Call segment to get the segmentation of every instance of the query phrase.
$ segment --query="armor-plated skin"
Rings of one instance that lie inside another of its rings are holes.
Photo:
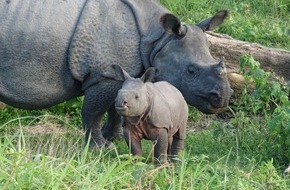
[[[158,69],[156,80],[166,80],[180,90],[187,102],[205,113],[215,113],[223,111],[228,105],[231,91],[226,75],[226,71],[223,61],[217,61],[212,58],[209,52],[208,43],[203,31],[211,30],[220,25],[228,15],[228,11],[220,11],[212,17],[194,26],[183,24],[165,8],[153,0],[37,0],[9,0],[11,1],[0,1],[0,100],[16,107],[27,109],[39,109],[55,105],[73,98],[84,95],[84,99],[82,111],[82,119],[87,141],[91,133],[91,146],[107,146],[112,144],[104,138],[110,139],[120,135],[121,128],[120,119],[114,108],[114,101],[121,86],[121,82],[107,77],[108,73],[113,72],[110,65],[115,64],[121,65],[132,77],[141,76],[148,67],[154,67]],[[101,118],[108,111],[108,120],[101,134]]]
[[[184,142],[186,135],[186,127],[188,115],[188,106],[181,93],[171,84],[165,81],[161,81],[154,83],[151,82],[155,76],[155,70],[152,68],[147,69],[144,75],[140,78],[134,79],[118,65],[112,65],[116,73],[116,79],[124,82],[122,87],[118,92],[115,102],[115,108],[117,113],[121,115],[123,119],[124,135],[127,144],[131,149],[132,154],[135,155],[142,156],[141,140],[144,138],[155,142],[154,149],[154,155],[156,163],[166,163],[168,155],[172,158],[176,157],[180,150],[184,149]]]

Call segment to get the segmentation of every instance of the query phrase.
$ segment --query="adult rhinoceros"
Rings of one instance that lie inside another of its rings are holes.
[[[223,60],[219,61],[214,60],[210,54],[207,39],[203,32],[207,30],[212,30],[221,24],[228,15],[228,11],[220,11],[210,18],[203,21],[196,25],[187,25],[182,23],[166,9],[153,0],[21,0],[1,0],[0,8],[0,100],[15,107],[30,109],[38,109],[51,106],[78,96],[84,95],[82,114],[83,127],[86,132],[86,142],[91,137],[90,145],[102,147],[111,144],[102,136],[101,127],[101,118],[108,111],[108,121],[103,129],[103,135],[107,138],[111,138],[119,134],[120,128],[120,119],[115,110],[113,103],[118,91],[121,87],[121,82],[105,77],[114,70],[110,70],[112,64],[118,64],[134,77],[141,76],[148,67],[156,67],[158,71],[156,80],[166,80],[178,88],[182,93],[188,104],[192,105],[204,113],[215,113],[223,111],[228,105],[231,90],[227,78]]]

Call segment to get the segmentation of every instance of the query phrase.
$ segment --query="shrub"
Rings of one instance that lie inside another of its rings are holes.
[[[235,102],[232,107],[236,112],[242,111],[246,114],[250,116],[252,115],[259,116],[266,119],[265,123],[266,123],[269,134],[269,138],[273,141],[273,147],[269,147],[269,151],[271,148],[276,150],[278,149],[281,154],[279,159],[288,162],[290,161],[290,117],[289,84],[287,85],[283,80],[275,78],[273,74],[269,72],[265,72],[260,66],[259,62],[255,61],[252,56],[248,55],[243,55],[240,60],[240,72],[245,75],[246,79],[251,83],[253,82],[255,85],[255,90],[249,94],[247,85],[243,91],[242,97]]]

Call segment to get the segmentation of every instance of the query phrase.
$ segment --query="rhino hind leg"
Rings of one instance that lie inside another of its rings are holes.
[[[102,134],[105,139],[112,141],[116,139],[121,139],[123,136],[123,131],[121,125],[121,118],[117,113],[115,109],[115,108],[114,104],[112,104],[109,109],[108,112],[108,119],[103,128],[102,129]]]
[[[179,136],[175,134],[173,137],[173,140],[171,146],[170,154],[170,158],[172,161],[176,161],[176,157],[177,157],[179,152],[184,149],[184,139],[180,139],[180,137]]]
[[[106,112],[110,107],[107,105],[111,105],[115,98],[117,94],[118,88],[119,90],[121,84],[119,82],[110,80],[105,80],[92,86],[85,90],[84,97],[84,101],[82,111],[83,126],[85,133],[85,139],[87,144],[90,139],[89,144],[91,148],[97,147],[100,148],[111,147],[115,146],[111,142],[106,140],[102,135],[101,128],[101,122],[102,118]]]

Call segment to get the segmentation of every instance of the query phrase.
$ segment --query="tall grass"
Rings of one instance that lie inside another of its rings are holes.
[[[290,179],[280,174],[281,170],[275,167],[273,160],[269,157],[266,147],[268,143],[261,132],[253,127],[240,133],[229,125],[219,121],[213,122],[205,129],[195,133],[189,133],[186,142],[186,149],[179,155],[180,163],[160,166],[154,166],[153,162],[148,158],[151,147],[149,140],[145,146],[145,158],[136,159],[129,155],[127,146],[123,140],[115,142],[117,148],[109,150],[91,150],[83,143],[83,134],[81,130],[73,129],[63,125],[64,131],[49,133],[32,133],[27,125],[22,125],[21,118],[14,126],[18,126],[17,130],[6,129],[7,125],[3,128],[4,132],[0,139],[0,183],[1,189],[123,189],[247,189],[287,189],[290,184]],[[190,112],[195,114],[195,109]],[[54,121],[49,124],[54,125]]]
[[[237,189],[241,190],[272,189],[290,189],[290,178],[283,175],[284,168],[288,162],[285,158],[283,150],[279,144],[275,142],[269,133],[267,127],[268,120],[273,116],[261,99],[253,99],[246,94],[233,105],[234,117],[223,120],[216,116],[207,116],[190,107],[188,130],[185,150],[180,154],[178,163],[158,166],[153,165],[150,153],[152,146],[150,142],[146,142],[144,146],[144,158],[135,158],[129,155],[128,149],[124,140],[115,142],[116,148],[109,150],[90,150],[84,142],[80,116],[81,99],[61,104],[49,109],[38,111],[26,111],[8,107],[0,111],[0,189],[87,189],[213,189]],[[234,0],[201,1],[177,0],[160,0],[164,5],[180,17],[182,21],[193,24],[212,15],[216,11],[224,8],[231,10],[231,16],[228,20],[217,32],[226,33],[238,39],[261,43],[265,45],[284,48],[290,50],[289,35],[289,0],[258,0],[254,1],[246,0],[242,1]],[[250,108],[260,109],[264,114],[259,114],[259,110],[252,113]],[[256,100],[261,107],[257,107]]]

